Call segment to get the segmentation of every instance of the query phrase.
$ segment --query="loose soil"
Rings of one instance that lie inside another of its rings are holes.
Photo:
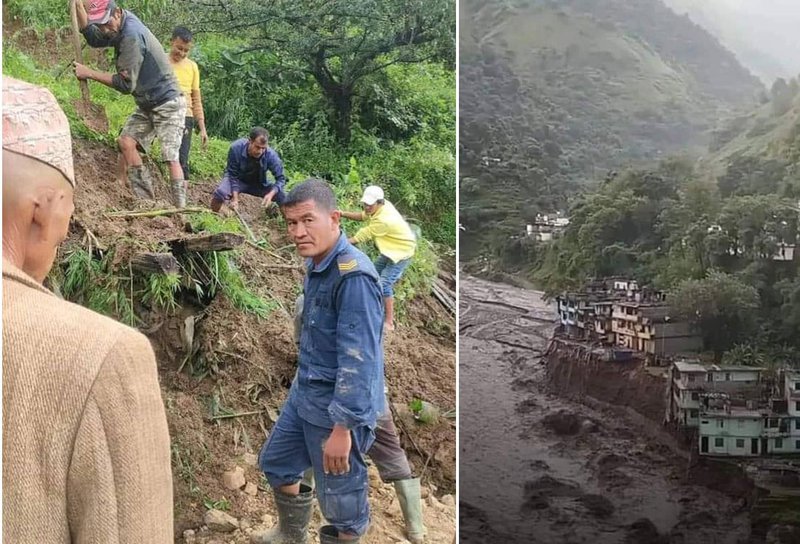
[[[245,542],[252,529],[271,524],[275,516],[274,504],[253,461],[280,410],[296,368],[297,351],[292,338],[291,310],[302,282],[301,262],[287,238],[281,218],[265,218],[257,199],[244,197],[241,212],[257,237],[268,240],[269,252],[246,244],[239,248],[237,261],[250,288],[264,298],[278,304],[266,320],[236,309],[221,292],[206,305],[190,294],[184,292],[181,307],[171,315],[137,304],[138,314],[143,321],[138,327],[150,337],[158,358],[161,384],[172,439],[176,542]],[[451,544],[455,531],[455,421],[445,418],[432,425],[419,425],[408,413],[407,404],[415,398],[425,399],[447,412],[455,407],[455,334],[453,320],[432,297],[419,297],[410,303],[407,319],[385,338],[385,366],[390,398],[397,411],[402,442],[424,484],[424,512],[430,542]],[[76,209],[68,240],[60,250],[61,256],[76,246],[114,250],[114,261],[124,270],[129,257],[138,251],[151,250],[158,242],[188,236],[188,217],[177,215],[153,218],[111,218],[103,215],[111,211],[153,207],[136,202],[117,176],[117,153],[102,144],[83,140],[73,140],[77,184]],[[392,487],[382,484],[373,470],[371,478],[372,529],[364,541],[371,544],[402,541],[402,517]],[[203,516],[210,505],[224,509],[242,522],[240,529],[227,535],[213,534],[203,525]],[[182,335],[183,322],[191,315],[195,318],[194,347],[198,352],[191,361],[204,361],[210,372],[201,379],[190,375],[191,364],[183,364],[187,354]],[[247,481],[259,486],[255,496],[223,487],[222,473],[237,466],[244,467]],[[189,206],[204,206],[209,202],[214,183],[192,183],[188,197]],[[170,208],[168,189],[153,164],[148,165],[155,181],[157,208]],[[258,413],[222,419],[211,420],[214,409],[233,414]],[[446,324],[443,330],[425,327],[433,321]]]

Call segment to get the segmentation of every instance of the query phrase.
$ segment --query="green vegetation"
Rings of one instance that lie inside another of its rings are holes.
[[[624,0],[506,1],[496,0],[490,3],[473,1],[461,2],[461,123],[460,152],[461,198],[461,254],[466,261],[480,256],[516,259],[517,246],[505,247],[510,236],[520,234],[538,213],[548,214],[567,210],[575,193],[603,180],[609,171],[648,164],[655,159],[677,153],[697,153],[705,147],[705,132],[732,110],[753,107],[760,84],[706,32],[666,8],[659,0],[628,1]]]
[[[448,1],[420,2],[412,9],[403,2],[305,2],[302,21],[288,15],[299,11],[295,3],[230,4],[234,12],[222,13],[217,6],[159,0],[128,0],[121,5],[137,14],[167,46],[173,26],[183,24],[197,32],[191,57],[200,65],[202,90],[210,141],[206,153],[195,139],[190,160],[194,181],[215,181],[221,176],[231,140],[244,136],[254,124],[268,127],[272,144],[283,158],[290,187],[312,175],[331,181],[343,209],[358,209],[361,190],[368,184],[382,185],[391,201],[414,223],[420,226],[423,236],[417,257],[398,288],[398,315],[404,317],[408,300],[429,290],[438,268],[438,255],[453,254],[455,246],[455,139],[454,4]],[[214,253],[192,259],[182,259],[180,275],[143,277],[126,269],[115,270],[109,253],[100,257],[75,248],[52,277],[67,276],[63,296],[131,324],[137,323],[137,303],[173,312],[182,286],[202,297],[224,292],[237,308],[264,318],[280,304],[258,293],[237,268],[237,253]],[[109,133],[99,134],[86,127],[73,105],[81,96],[69,65],[72,59],[67,5],[51,0],[37,3],[13,0],[6,5],[10,16],[19,18],[22,28],[4,42],[3,73],[50,88],[67,114],[74,136],[114,145],[122,125],[135,107],[132,99],[91,81],[91,101],[103,106],[109,119]],[[224,219],[209,213],[191,216],[195,231],[243,232],[236,217]],[[28,44],[32,28],[40,45],[55,48],[55,54],[45,58]],[[231,17],[253,24],[230,32]],[[112,53],[100,54],[102,69],[113,65]],[[198,270],[211,271],[212,282],[199,280]],[[149,155],[159,157],[158,141]],[[308,55],[325,50],[312,61]],[[358,228],[356,224],[345,224],[347,230]],[[362,17],[379,10],[375,17]]]

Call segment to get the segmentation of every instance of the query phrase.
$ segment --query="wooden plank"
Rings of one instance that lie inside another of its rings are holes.
[[[222,251],[228,251],[244,243],[244,237],[238,234],[223,232],[196,237],[171,240],[167,243],[175,253],[195,252]]]
[[[133,269],[149,273],[166,275],[169,274],[177,274],[179,271],[179,266],[176,258],[170,253],[141,253],[131,257],[130,264]]]

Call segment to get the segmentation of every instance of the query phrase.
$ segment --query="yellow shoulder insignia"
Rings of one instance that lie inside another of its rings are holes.
[[[337,263],[339,271],[345,273],[350,272],[358,268],[358,264],[357,259],[354,258],[348,261],[338,261]]]

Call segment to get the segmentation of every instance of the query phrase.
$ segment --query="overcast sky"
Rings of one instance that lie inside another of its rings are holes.
[[[743,64],[762,79],[771,80],[777,77],[790,77],[800,75],[800,0],[664,0],[665,3],[680,13],[688,13],[694,21],[705,27],[738,56]]]

